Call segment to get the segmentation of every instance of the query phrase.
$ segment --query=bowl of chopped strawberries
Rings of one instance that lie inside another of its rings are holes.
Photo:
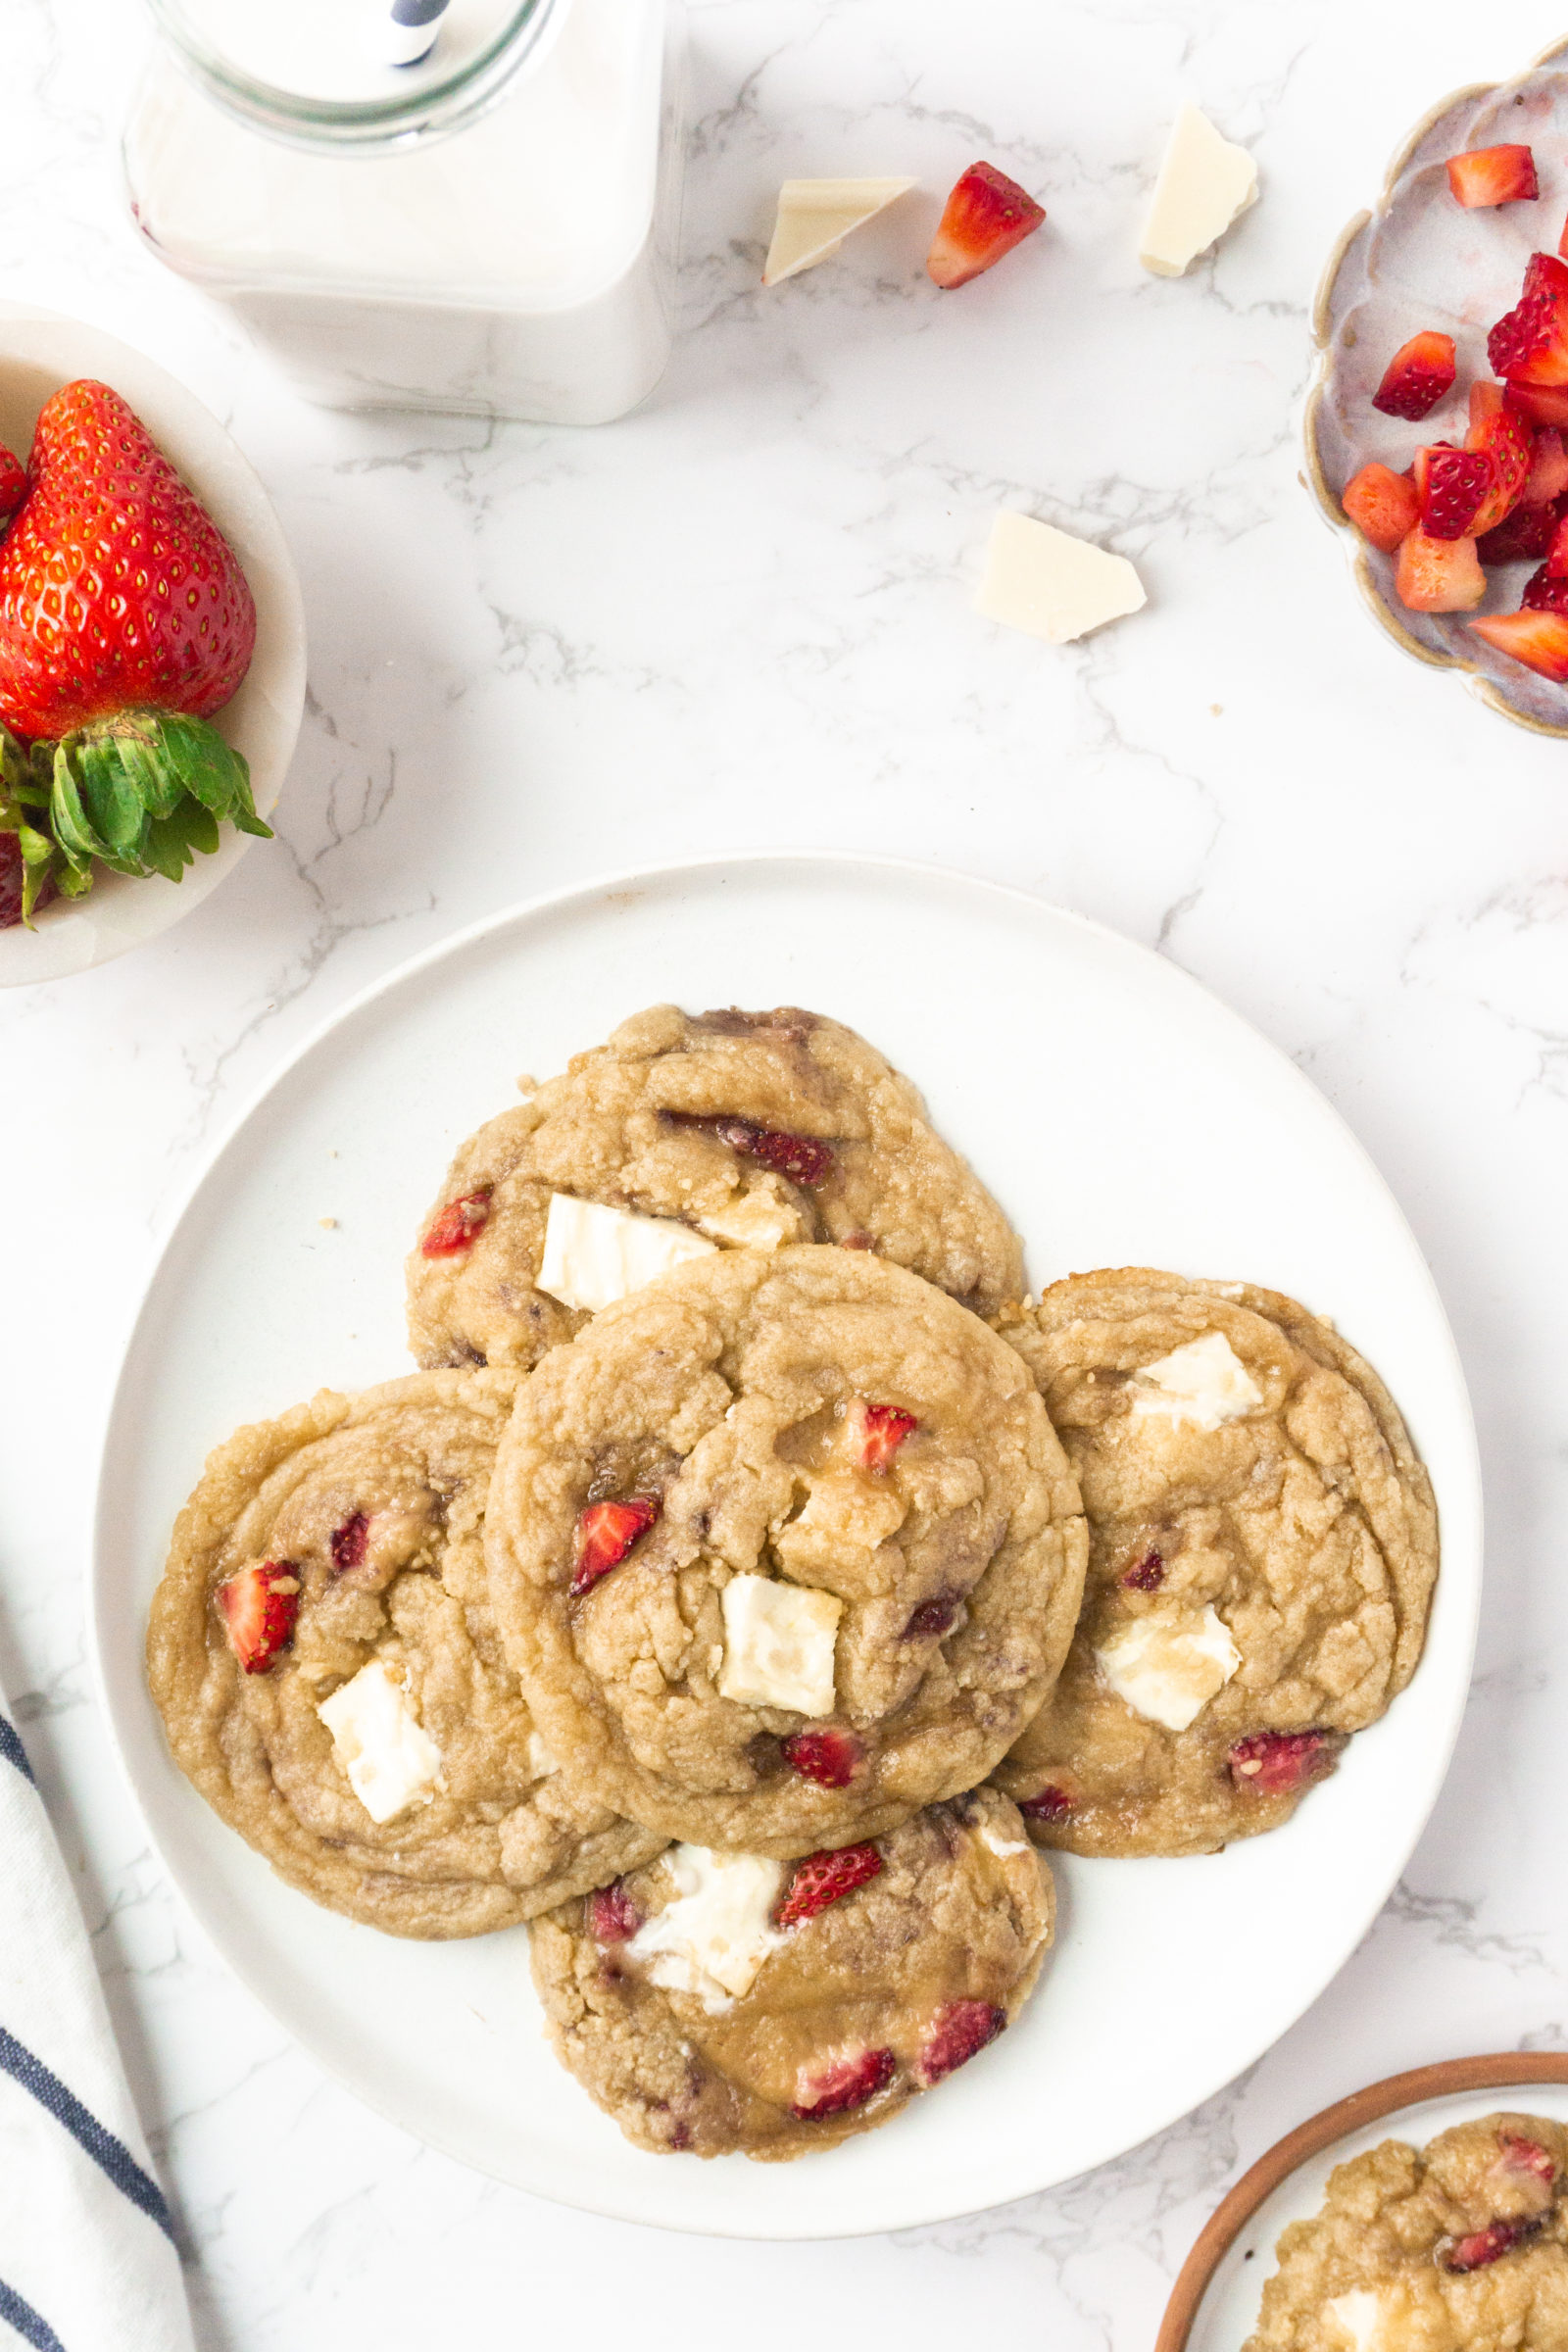
[[[1377,207],[1348,225],[1323,275],[1313,324],[1321,364],[1306,411],[1310,482],[1328,518],[1348,536],[1355,575],[1373,613],[1405,652],[1455,671],[1504,716],[1544,733],[1568,734],[1568,44],[1558,46],[1513,82],[1457,93],[1420,123],[1396,160]]]
[[[58,979],[106,961],[169,927],[220,883],[252,838],[264,838],[301,725],[305,672],[303,608],[282,529],[259,479],[211,412],[142,354],[82,323],[24,306],[0,304],[0,986]]]

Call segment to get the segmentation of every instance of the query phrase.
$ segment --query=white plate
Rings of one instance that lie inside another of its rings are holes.
[[[763,2237],[822,2237],[906,2227],[1020,2196],[1107,2160],[1190,2110],[1260,2054],[1313,2000],[1368,1929],[1416,1839],[1441,1785],[1468,1685],[1481,1557],[1474,1432],[1452,1342],[1426,1267],[1391,1195],[1336,1114],[1289,1061],[1168,961],[1019,892],[898,862],[808,856],[725,858],[594,884],[488,921],[419,958],[350,1005],[300,1051],[215,1156],[169,1239],[126,1354],[107,1439],[98,1520],[95,1630],[107,1704],[137,1795],[172,1875],[238,1974],[323,2064],[410,2132],[519,2186],[597,2212],[692,2230]],[[1036,1285],[1075,1268],[1142,1262],[1277,1286],[1336,1320],[1387,1376],[1436,1479],[1446,1547],[1428,1654],[1410,1690],[1285,1830],[1204,1860],[1063,1864],[1060,1943],[1029,2013],[1004,2042],[886,2129],[830,2155],[782,2167],[674,2161],[635,2152],[558,2067],[542,2040],[521,1931],[447,1946],[398,1942],[335,1918],[285,1887],[203,1805],[171,1764],[141,1675],[142,1629],[172,1517],[215,1441],[331,1383],[354,1389],[404,1368],[400,1262],[456,1142],[507,1102],[516,1073],[549,1074],[633,1010],[668,999],[688,1005],[804,1004],[853,1023],[923,1086],[939,1128],[966,1152],[1025,1235]]]

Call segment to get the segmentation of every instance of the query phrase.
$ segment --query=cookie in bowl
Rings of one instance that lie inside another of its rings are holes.
[[[881,2124],[983,2051],[1017,2016],[1033,1987],[1053,1936],[1053,1883],[1012,1806],[992,1789],[924,1810],[883,1838],[789,1862],[682,1844],[608,1888],[558,1908],[532,1927],[533,1975],[558,2056],[632,2142],[648,2150],[781,2160],[823,2149]]]
[[[1203,1852],[1285,1822],[1312,1785],[1334,1769],[1350,1736],[1376,1721],[1416,1670],[1439,1560],[1432,1488],[1396,1405],[1373,1369],[1325,1323],[1278,1293],[1135,1268],[1070,1277],[1000,1326],[1030,1366],[1081,1482],[1092,1544],[1083,1613],[1059,1683],[997,1774],[1043,1844],[1092,1855],[1175,1855]]]
[[[328,1391],[273,1421],[247,1427],[215,1450],[177,1522],[148,1629],[149,1679],[175,1760],[205,1798],[290,1885],[342,1914],[399,1936],[449,1938],[510,1926],[650,1858],[663,1843],[563,1782],[504,1661],[486,1602],[481,1542],[490,1473],[516,1384],[506,1373],[410,1375],[351,1398]]]

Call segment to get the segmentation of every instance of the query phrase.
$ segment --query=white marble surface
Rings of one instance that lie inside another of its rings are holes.
[[[988,2327],[1058,2352],[1147,2345],[1171,2273],[1227,2180],[1280,2132],[1334,2095],[1396,2067],[1472,2049],[1568,2041],[1568,1887],[1558,1867],[1557,1726],[1568,1667],[1555,1602],[1568,1461],[1562,1163],[1568,1137],[1568,752],[1512,730],[1376,635],[1296,476],[1307,305],[1320,258],[1412,119],[1455,83],[1504,74],[1562,28],[1547,0],[1498,10],[1249,0],[698,0],[684,337],[664,387],[633,420],[589,435],[306,410],[202,299],[139,252],[122,213],[115,141],[138,36],[127,0],[9,0],[0,33],[8,95],[0,163],[0,290],[79,314],[144,346],[222,413],[273,492],[304,573],[312,640],[310,718],[270,848],[164,941],[87,978],[4,998],[0,1198],[10,1246],[0,1403],[0,1661],[80,1884],[144,2113],[185,2225],[200,2340],[212,2352],[483,2342],[570,2327],[685,2352],[744,2336],[760,2352],[857,2329],[928,2352]],[[328,2083],[205,1950],[149,1854],[94,1720],[80,1626],[94,1429],[161,1222],[213,1135],[300,1035],[368,979],[474,915],[607,866],[741,844],[873,846],[1013,879],[1161,947],[1280,1041],[1340,1105],[1392,1180],[1437,1271],[1472,1380],[1491,1488],[1491,1596],[1473,1706],[1449,1785],[1398,1894],[1342,1978],[1250,2077],[1105,2173],[1016,2207],[897,2238],[781,2249],[669,2240],[531,2203],[419,2148]],[[967,588],[999,502],[1102,538],[1145,568],[1150,609],[1081,647],[1053,651],[973,617]],[[1146,281],[1131,257],[1164,124],[1185,93],[1257,152],[1265,194],[1218,258],[1183,283]],[[826,269],[771,296],[756,287],[773,185],[781,172],[918,172],[925,190]],[[991,278],[939,298],[918,269],[939,193],[979,153],[1025,178],[1050,208],[1047,231]]]

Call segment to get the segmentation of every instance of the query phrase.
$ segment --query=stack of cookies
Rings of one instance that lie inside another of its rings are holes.
[[[1419,1658],[1438,1553],[1431,1491],[1395,1406],[1369,1367],[1327,1327],[1277,1294],[1138,1270],[1074,1277],[1030,1300],[1017,1236],[902,1076],[849,1029],[799,1010],[690,1016],[664,1005],[631,1020],[464,1146],[408,1262],[409,1335],[421,1370],[352,1399],[329,1393],[219,1447],[178,1522],[149,1629],[150,1677],[176,1760],[212,1805],[296,1887],[357,1920],[404,1936],[470,1936],[530,1920],[534,1978],[563,2062],[641,2147],[787,2158],[877,2125],[993,2042],[1028,1999],[1053,1935],[1050,1846],[1093,1854],[1192,1854],[1279,1824],[1408,1680]]]

